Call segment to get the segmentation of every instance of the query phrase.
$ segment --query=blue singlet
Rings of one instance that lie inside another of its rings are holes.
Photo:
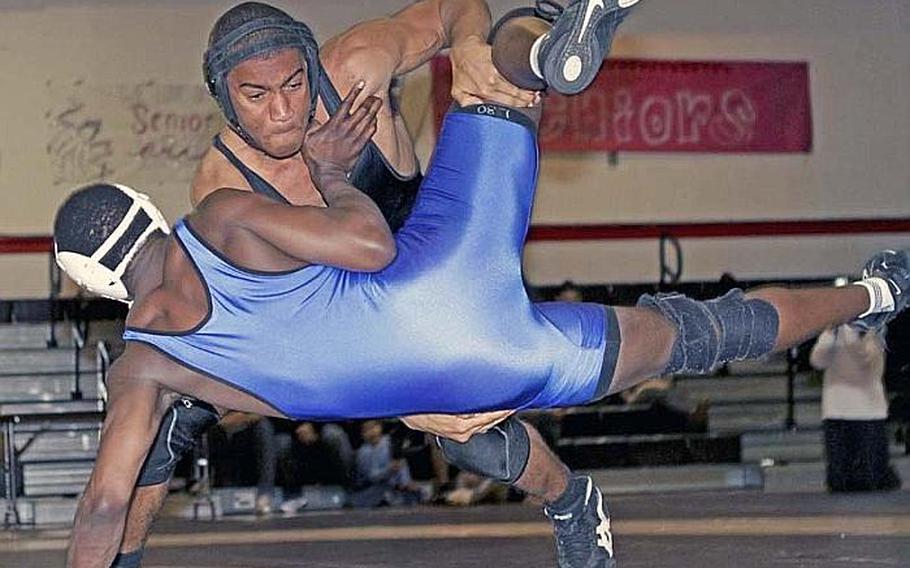
[[[594,397],[605,361],[607,326],[604,307],[595,304],[530,302],[522,281],[521,256],[536,185],[538,157],[534,133],[525,126],[501,118],[463,112],[448,115],[412,214],[396,237],[398,255],[391,265],[378,273],[358,273],[316,264],[284,273],[261,273],[239,268],[202,240],[183,219],[173,231],[206,287],[210,298],[209,316],[196,328],[180,334],[128,328],[123,339],[148,344],[185,366],[253,395],[294,419],[331,419],[393,416],[427,412],[463,413],[497,409],[542,408],[587,403]],[[606,360],[611,375],[616,355],[611,349]]]

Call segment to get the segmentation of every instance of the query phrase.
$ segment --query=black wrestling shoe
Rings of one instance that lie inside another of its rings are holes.
[[[589,476],[579,476],[570,479],[567,494],[560,501],[568,499],[570,503],[557,510],[555,504],[545,507],[544,511],[548,518],[552,521],[557,542],[557,559],[559,568],[616,568],[616,562],[613,556],[613,543],[610,518],[601,492]]]
[[[887,301],[886,295],[877,286],[873,285],[866,288],[873,290],[874,301],[873,312],[852,322],[851,327],[861,331],[880,331],[891,321],[910,305],[910,253],[903,251],[886,250],[876,254],[866,263],[863,273],[863,280],[854,284],[860,284],[870,279],[880,279],[886,285],[891,296],[891,301]]]
[[[615,31],[631,9],[640,0],[575,0],[563,8],[562,13],[555,19],[552,30],[541,40],[538,55],[539,70],[550,87],[563,94],[570,95],[579,93],[593,81],[610,49]]]

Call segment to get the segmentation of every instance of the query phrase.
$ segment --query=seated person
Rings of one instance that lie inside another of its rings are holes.
[[[354,479],[354,490],[351,495],[351,504],[356,508],[376,507],[382,505],[410,505],[418,503],[420,499],[420,491],[413,482],[407,460],[394,456],[390,436],[384,434],[382,422],[375,420],[368,420],[363,423],[361,429],[363,442],[356,452]]]

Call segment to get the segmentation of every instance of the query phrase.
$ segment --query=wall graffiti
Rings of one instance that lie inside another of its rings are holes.
[[[113,164],[113,141],[106,133],[103,118],[86,108],[86,104],[77,97],[70,96],[45,112],[50,134],[46,149],[52,167],[54,184],[73,184],[109,178],[116,173]],[[82,86],[82,81],[76,81],[73,86],[77,89]]]
[[[211,138],[222,125],[220,114],[201,85],[170,85],[149,81],[131,85],[88,85],[80,78],[68,84],[60,85],[47,82],[53,104],[46,114],[49,128],[47,151],[54,173],[54,185],[71,185],[104,179],[113,179],[146,187],[171,182],[189,182],[198,163],[210,145]]]
[[[133,99],[129,105],[131,142],[129,155],[143,163],[147,167],[165,167],[175,170],[194,169],[210,145],[211,138],[221,125],[221,116],[200,85],[160,85],[151,81],[136,87]]]

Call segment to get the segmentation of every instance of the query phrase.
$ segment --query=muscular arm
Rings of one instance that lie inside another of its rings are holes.
[[[102,430],[99,451],[91,477],[79,503],[67,556],[67,566],[74,568],[108,568],[118,550],[134,485],[150,445],[155,435],[165,407],[162,390],[157,383],[137,378],[132,371],[141,363],[127,351],[111,368],[109,376],[109,404]]]
[[[478,102],[483,98],[514,106],[527,106],[534,101],[535,94],[512,86],[495,71],[486,38],[490,30],[490,12],[483,0],[422,0],[391,16],[359,24],[327,42],[322,48],[322,60],[337,86],[343,91],[359,80],[365,80],[367,87],[355,107],[367,96],[376,96],[388,101],[390,80],[414,69],[426,62],[444,48],[452,47],[453,73],[453,98],[462,105]]]
[[[367,271],[379,270],[391,262],[396,253],[395,244],[389,228],[375,203],[351,184],[346,177],[363,147],[376,131],[376,117],[382,102],[373,96],[355,110],[351,110],[352,104],[363,88],[362,81],[354,87],[328,122],[311,128],[304,144],[304,154],[311,177],[328,207],[297,207],[276,203],[264,198],[244,199],[247,206],[241,215],[235,212],[232,217],[258,237],[287,255],[303,262],[330,265],[352,270]]]
[[[384,268],[395,257],[395,245],[389,228],[375,204],[364,194],[352,186],[342,173],[321,182],[320,188],[328,206],[324,208],[308,206],[291,206],[275,203],[265,198],[257,198],[255,205],[247,208],[243,222],[256,236],[294,259],[311,264],[321,264],[359,271],[375,271]]]

